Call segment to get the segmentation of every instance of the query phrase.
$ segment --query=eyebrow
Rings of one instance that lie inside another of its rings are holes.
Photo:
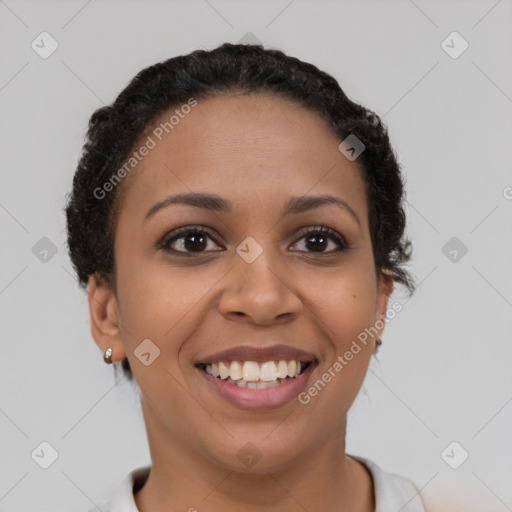
[[[212,211],[224,213],[228,213],[232,211],[232,204],[227,200],[219,196],[213,194],[199,193],[188,193],[169,196],[154,204],[148,211],[145,217],[145,221],[152,216],[158,211],[172,204],[184,204]],[[360,228],[361,223],[359,218],[355,212],[345,200],[329,195],[321,195],[319,196],[309,196],[293,197],[286,203],[283,216],[298,214],[327,205],[334,205],[349,213],[357,222]]]

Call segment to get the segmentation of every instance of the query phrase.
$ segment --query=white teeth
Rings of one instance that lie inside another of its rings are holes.
[[[268,382],[269,381],[275,381],[277,378],[277,369],[276,365],[274,361],[271,361],[262,363],[260,371],[260,380]]]
[[[246,361],[243,366],[243,379],[248,382],[254,382],[260,380],[260,372],[258,363],[253,361]]]
[[[231,362],[229,375],[232,380],[239,381],[237,380],[242,380],[243,375],[242,370],[242,366],[238,361],[234,361],[232,362]]]
[[[288,375],[288,365],[286,361],[282,360],[281,359],[278,363],[277,367],[278,377],[281,378],[286,378]]]
[[[223,361],[219,362],[219,367],[220,377],[221,379],[225,379],[229,377],[230,373],[230,369]]]
[[[235,383],[243,387],[248,387],[254,389],[261,389],[258,387],[255,388],[252,384],[273,383],[280,384],[282,379],[298,377],[304,364],[297,360],[280,360],[278,361],[268,361],[260,363],[253,361],[235,361],[229,362],[221,361],[217,363],[207,364],[204,365],[206,373],[230,382]],[[245,385],[250,382],[251,386]],[[270,387],[266,385],[263,387]]]
[[[289,377],[293,377],[295,376],[296,368],[297,364],[295,360],[292,360],[288,362],[288,375]]]
[[[256,382],[247,382],[243,380],[235,381],[228,377],[225,382],[236,385],[239,387],[253,389],[263,389],[271,387],[280,386],[284,381],[278,381],[278,380],[267,382],[260,381]]]

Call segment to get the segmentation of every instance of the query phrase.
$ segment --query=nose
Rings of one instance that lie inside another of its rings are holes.
[[[293,289],[293,283],[286,279],[287,273],[285,264],[277,265],[275,261],[271,262],[265,256],[265,251],[254,261],[248,264],[240,257],[235,263],[236,267],[228,275],[229,281],[220,299],[219,306],[220,313],[228,319],[249,322],[260,325],[272,325],[288,322],[297,317],[302,311],[302,302]]]

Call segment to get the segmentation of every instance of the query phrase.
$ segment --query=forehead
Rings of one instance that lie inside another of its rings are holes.
[[[364,219],[366,208],[364,186],[359,166],[342,155],[338,149],[340,140],[325,120],[318,114],[291,100],[271,94],[254,93],[226,95],[200,100],[191,108],[174,107],[157,119],[146,132],[136,147],[151,140],[152,149],[143,157],[129,177],[123,203],[147,207],[173,192],[187,193],[193,191],[214,193],[230,198],[233,203],[255,200],[275,202],[284,196],[301,196],[309,193],[333,193],[359,204],[360,212]]]

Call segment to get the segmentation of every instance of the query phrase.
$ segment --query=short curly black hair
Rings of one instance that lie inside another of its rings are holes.
[[[74,177],[72,190],[66,208],[69,253],[81,287],[86,288],[89,277],[95,273],[115,288],[114,237],[122,187],[117,185],[109,194],[97,194],[129,158],[141,136],[163,114],[175,107],[185,104],[192,98],[199,100],[232,92],[243,93],[263,92],[284,96],[321,115],[333,129],[341,141],[353,133],[366,147],[357,160],[363,169],[369,213],[369,226],[376,271],[387,273],[413,293],[415,287],[413,278],[404,266],[411,257],[411,242],[405,237],[404,182],[386,128],[375,113],[349,100],[334,78],[316,67],[275,49],[266,49],[261,45],[226,43],[212,50],[199,50],[155,64],[140,71],[129,83],[112,104],[98,109],[91,116],[84,146]],[[122,362],[123,371],[129,379],[134,379],[126,357]]]

